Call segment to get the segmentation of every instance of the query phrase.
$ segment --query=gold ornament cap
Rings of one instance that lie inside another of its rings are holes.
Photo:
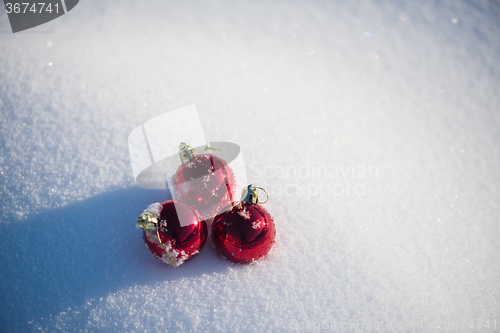
[[[268,195],[266,191],[262,188],[260,187],[256,187],[252,184],[250,184],[242,190],[242,196],[240,201],[242,202],[256,204],[263,204],[267,202],[268,200]],[[266,195],[267,196],[266,201],[263,202],[259,201],[259,196],[257,190],[257,189],[261,189]]]
[[[192,146],[185,143],[186,142],[181,142],[179,145],[179,155],[182,163],[186,162],[187,161],[191,161],[196,155],[196,151]]]

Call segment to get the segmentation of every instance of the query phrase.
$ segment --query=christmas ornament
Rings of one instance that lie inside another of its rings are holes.
[[[182,142],[179,147],[179,154],[182,164],[179,166],[172,179],[175,199],[183,202],[197,209],[203,215],[207,217],[211,217],[225,207],[229,207],[234,200],[236,179],[233,171],[224,160],[210,153],[197,153],[193,147]]]
[[[257,260],[265,256],[270,250],[274,243],[276,234],[273,219],[266,209],[259,204],[266,202],[259,202],[256,186],[250,185],[244,189],[241,201],[233,205],[230,209],[219,215],[214,219],[212,227],[212,240],[215,247],[219,253],[231,261],[239,263],[249,263]]]
[[[156,203],[149,205],[145,211],[137,219],[139,225],[143,230],[143,238],[149,251],[158,259],[167,264],[177,266],[190,259],[200,251],[206,243],[207,233],[207,225],[197,210],[181,202],[170,200],[160,204]]]

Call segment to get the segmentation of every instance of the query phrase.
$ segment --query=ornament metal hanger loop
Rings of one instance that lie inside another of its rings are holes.
[[[241,193],[242,197],[241,202],[247,202],[257,204],[264,204],[269,200],[269,196],[267,192],[264,188],[260,187],[257,187],[252,184],[251,184],[244,188],[243,188]],[[266,200],[264,201],[259,201],[259,197],[258,194],[257,189],[259,189],[263,191],[266,195]]]
[[[260,187],[255,187],[258,189],[262,190],[266,195],[266,200],[262,202],[260,201],[257,202],[260,204],[264,204],[268,202],[269,198],[269,196],[267,192],[264,188]]]
[[[190,161],[197,155],[195,154],[201,153],[207,150],[220,150],[220,149],[208,147],[208,146],[202,150],[198,152],[195,148],[190,145],[185,143],[186,142],[181,142],[179,145],[179,154],[181,161],[181,162]]]

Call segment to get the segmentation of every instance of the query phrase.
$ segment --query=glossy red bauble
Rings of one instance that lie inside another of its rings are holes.
[[[151,204],[146,210],[154,214],[157,220],[156,227],[153,231],[147,229],[149,233],[144,229],[143,234],[143,238],[149,251],[158,259],[167,264],[172,263],[172,259],[177,266],[190,259],[200,251],[206,243],[207,233],[207,225],[197,210],[181,202],[171,200],[161,203]],[[160,245],[157,240],[161,241]],[[166,248],[169,253],[166,253]]]
[[[276,234],[273,219],[266,209],[258,204],[246,202],[240,202],[229,210],[217,216],[214,220],[212,228],[212,240],[218,252],[231,261],[239,263],[248,263],[263,258],[269,251],[274,243]]]
[[[229,207],[234,200],[236,180],[233,171],[224,160],[212,154],[209,153],[205,154],[197,154],[182,163],[177,170],[172,179],[174,186],[174,194],[175,199],[183,202],[197,209],[200,213],[206,217],[212,217],[224,207]]]

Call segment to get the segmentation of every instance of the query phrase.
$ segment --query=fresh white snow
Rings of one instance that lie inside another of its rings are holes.
[[[155,217],[156,217],[159,221],[162,208],[162,205],[158,202],[148,205],[148,207],[143,211],[153,213]]]
[[[499,223],[500,143],[500,5],[494,1],[385,1],[203,1],[199,2],[82,0],[71,12],[51,22],[13,35],[5,12],[0,12],[0,321],[1,332],[186,332],[397,331],[435,332],[439,330],[487,332],[500,329],[500,227]],[[230,141],[240,145],[249,181],[270,193],[265,207],[275,218],[277,241],[266,259],[252,265],[237,265],[220,258],[209,241],[199,255],[177,268],[165,266],[147,251],[135,218],[150,204],[171,198],[167,191],[142,189],[135,185],[127,145],[129,132],[158,115],[195,103],[207,141]]]

